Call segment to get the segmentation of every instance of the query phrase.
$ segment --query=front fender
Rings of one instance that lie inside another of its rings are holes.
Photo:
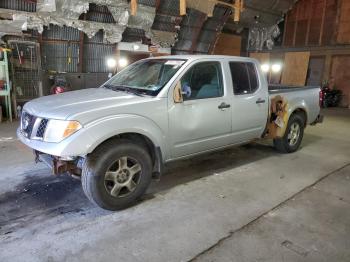
[[[86,131],[90,133],[91,138],[93,142],[89,146],[86,153],[91,153],[95,148],[103,142],[112,137],[120,134],[127,133],[137,133],[145,136],[151,140],[156,147],[160,147],[164,157],[164,153],[167,153],[168,151],[165,141],[166,141],[165,133],[160,126],[159,126],[152,120],[142,116],[134,115],[128,115],[124,114],[126,115],[109,116],[90,123],[85,126]]]
[[[153,121],[145,117],[134,115],[126,115],[109,116],[99,119],[84,125],[84,127],[69,137],[58,143],[50,143],[39,141],[26,139],[18,130],[18,135],[22,142],[36,150],[48,154],[61,157],[76,156],[84,156],[94,151],[95,148],[103,142],[112,137],[124,133],[137,133],[145,136],[152,141],[155,146],[160,148],[163,159],[167,159],[168,155],[168,149],[165,142],[166,140],[164,131]]]

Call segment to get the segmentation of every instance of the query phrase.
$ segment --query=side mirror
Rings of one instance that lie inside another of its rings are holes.
[[[174,95],[173,93],[174,103],[182,103],[183,101],[183,99],[181,87],[181,81],[179,81],[176,85],[174,89]]]
[[[181,89],[182,95],[186,97],[186,98],[190,98],[191,96],[192,90],[191,92],[191,88],[186,82],[185,84],[181,86]]]

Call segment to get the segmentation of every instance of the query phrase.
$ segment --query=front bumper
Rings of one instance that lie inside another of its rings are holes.
[[[42,162],[45,164],[52,170],[53,174],[57,175],[62,174],[68,172],[72,174],[79,175],[81,174],[82,159],[80,158],[70,161],[65,161],[57,157],[52,156],[41,152],[35,151],[34,152],[36,156],[36,162]]]
[[[58,143],[51,143],[40,140],[30,139],[24,136],[22,132],[20,126],[17,130],[17,136],[21,142],[34,150],[50,155],[60,157],[67,158],[79,156],[84,156],[89,153],[88,149],[90,145],[89,141],[91,141],[91,137],[85,133],[82,129]]]

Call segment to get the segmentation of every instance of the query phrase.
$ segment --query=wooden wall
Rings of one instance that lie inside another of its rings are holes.
[[[343,94],[342,105],[346,106],[350,105],[350,70],[349,72],[350,64],[350,55],[340,55],[338,56],[333,56],[332,58],[331,73],[331,77],[334,78],[335,82],[335,88],[342,90]]]
[[[350,1],[348,0],[343,0],[342,5],[340,9],[339,22],[337,38],[337,42],[343,44],[349,44],[350,42]]]
[[[350,30],[350,10],[348,6],[350,6],[350,1],[346,0],[300,0],[295,5],[287,14],[286,19],[284,37],[284,47],[317,46],[325,46],[340,43],[344,43],[342,39],[338,37],[342,31]],[[340,18],[340,13],[344,13],[342,20],[342,23]],[[348,37],[350,41],[350,35]]]
[[[241,37],[239,36],[229,34],[221,33],[218,38],[215,46],[213,52],[213,54],[218,55],[225,55],[240,56],[241,50]]]

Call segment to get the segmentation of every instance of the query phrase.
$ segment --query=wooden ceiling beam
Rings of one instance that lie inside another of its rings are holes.
[[[186,15],[186,6],[187,8],[186,4],[187,6],[186,0],[179,0],[180,2],[179,1],[180,7],[180,16]]]
[[[244,1],[242,0],[235,0],[235,3],[233,4],[228,3],[218,0],[209,0],[214,3],[223,6],[230,7],[233,11],[233,16],[234,22],[238,22],[240,21],[240,17],[241,13],[244,9]]]
[[[137,0],[131,0],[130,4],[131,14],[133,16],[135,16],[137,13],[137,4],[138,6]]]

